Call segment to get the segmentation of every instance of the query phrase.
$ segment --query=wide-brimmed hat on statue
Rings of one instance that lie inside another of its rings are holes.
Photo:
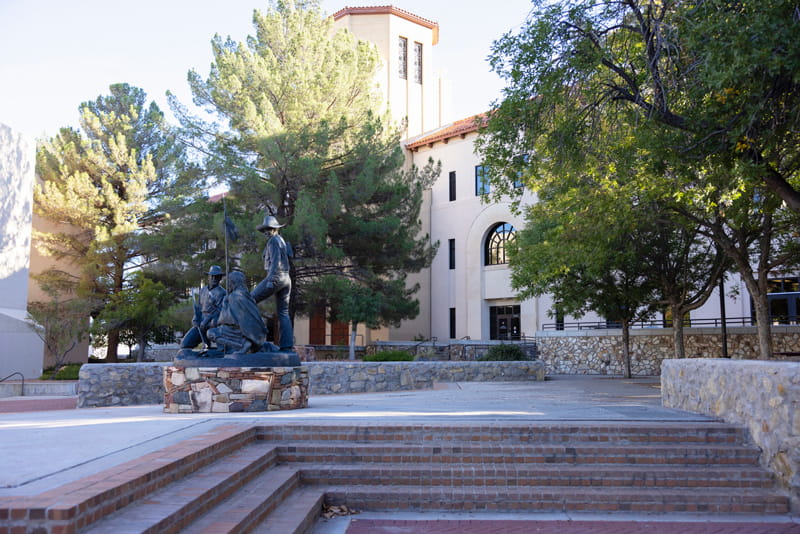
[[[278,228],[282,228],[284,225],[279,224],[277,219],[273,215],[269,215],[264,218],[262,223],[256,229],[261,232],[267,229]]]
[[[209,270],[207,274],[209,275],[216,276],[223,276],[224,274],[220,266],[214,265],[212,265]]]

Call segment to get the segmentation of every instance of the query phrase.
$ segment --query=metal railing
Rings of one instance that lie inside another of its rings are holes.
[[[25,379],[23,374],[19,372],[15,372],[11,374],[1,379],[0,378],[0,382],[3,382],[16,375],[19,375],[21,379],[21,387],[20,396],[24,396],[25,387],[24,383]]]
[[[325,333],[325,341],[328,341],[327,346],[349,346],[350,340],[350,332],[346,336],[335,334],[329,334]],[[364,334],[356,334],[356,346],[364,346]],[[340,344],[339,341],[343,341]]]
[[[546,323],[542,325],[542,330],[581,330],[620,329],[622,324],[609,321],[570,322]],[[688,319],[683,321],[684,327],[721,327],[723,318],[700,318],[698,319]],[[645,321],[637,321],[631,324],[631,328],[673,328],[670,320],[657,319]],[[744,326],[754,326],[757,322],[751,317],[727,317],[724,324],[729,327]],[[800,325],[800,317],[794,316],[772,316],[771,325],[781,326],[786,325]]]

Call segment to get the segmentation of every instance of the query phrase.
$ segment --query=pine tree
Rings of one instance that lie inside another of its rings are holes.
[[[286,1],[278,1],[264,13],[254,11],[255,35],[242,44],[217,37],[212,41],[214,60],[207,80],[195,72],[189,74],[195,102],[219,118],[220,128],[189,116],[173,98],[173,108],[182,119],[186,136],[208,155],[207,165],[212,173],[230,185],[228,204],[242,236],[237,245],[241,268],[256,281],[263,272],[260,255],[266,240],[253,230],[265,214],[275,215],[286,226],[281,233],[294,247],[292,311],[305,312],[325,301],[326,276],[345,279],[366,287],[387,291],[383,298],[414,301],[404,284],[387,284],[385,280],[398,280],[429,265],[435,250],[427,235],[422,235],[419,214],[423,191],[440,171],[432,162],[423,170],[402,171],[404,160],[397,132],[386,126],[389,118],[379,115],[381,103],[373,80],[379,61],[375,48],[344,31],[333,32],[331,19],[323,15],[317,1]]]
[[[168,216],[174,205],[183,203],[185,190],[197,176],[196,170],[185,164],[182,149],[168,130],[163,114],[153,102],[146,107],[144,91],[124,83],[110,86],[111,94],[79,105],[81,129],[64,128],[53,138],[41,144],[37,152],[37,172],[39,183],[35,189],[35,212],[52,224],[55,230],[35,233],[36,245],[42,253],[56,259],[59,266],[43,273],[42,279],[99,303],[92,313],[97,315],[113,295],[120,293],[125,287],[129,273],[155,259],[141,248],[141,233],[154,231]],[[113,328],[108,334],[108,361],[116,361],[119,331]]]

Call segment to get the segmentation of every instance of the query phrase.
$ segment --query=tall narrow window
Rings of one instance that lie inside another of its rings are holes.
[[[527,164],[529,160],[529,154],[524,154],[513,157],[513,163],[516,168],[515,175],[513,179],[513,184],[514,188],[520,188],[524,186],[523,179],[523,170]]]
[[[414,82],[421,84],[422,82],[422,43],[414,42]]]
[[[454,270],[456,261],[455,258],[455,239],[449,239],[448,243],[449,247],[448,246],[449,252],[449,269]]]
[[[499,223],[491,229],[486,238],[484,252],[484,265],[499,265],[508,263],[508,247],[512,245],[515,239],[515,230],[512,225],[505,223]]]
[[[456,339],[456,308],[449,308],[449,335],[450,339]]]
[[[488,179],[486,175],[486,169],[483,165],[479,165],[475,167],[475,195],[478,196],[485,195],[490,193],[490,185]]]
[[[407,79],[408,53],[408,43],[407,38],[403,37],[399,37],[398,46],[398,74],[401,79]]]
[[[452,170],[449,174],[449,201],[456,201],[456,172]]]

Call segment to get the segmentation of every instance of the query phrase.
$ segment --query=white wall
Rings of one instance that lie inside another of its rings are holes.
[[[27,377],[37,377],[41,374],[43,349],[41,340],[31,330],[25,321],[27,305],[30,257],[35,151],[35,145],[0,123],[0,224],[0,294],[2,298],[0,305],[0,379],[14,372],[21,372]]]
[[[429,202],[431,237],[441,245],[431,268],[430,283],[431,334],[441,340],[449,339],[449,308],[456,308],[456,338],[489,339],[489,305],[521,304],[521,331],[532,336],[538,327],[539,319],[535,300],[520,302],[510,283],[510,270],[505,266],[484,266],[483,245],[489,230],[497,223],[506,222],[517,228],[523,227],[524,221],[520,215],[512,213],[510,202],[486,203],[484,197],[475,195],[475,166],[481,162],[472,149],[476,133],[469,133],[464,138],[455,137],[446,142],[437,142],[432,147],[425,145],[410,155],[414,164],[421,166],[431,157],[442,164],[442,173],[432,188]],[[456,199],[452,202],[449,197],[449,174],[456,172]],[[455,269],[449,269],[449,239],[455,239]],[[532,202],[532,195],[525,192],[525,202]]]

